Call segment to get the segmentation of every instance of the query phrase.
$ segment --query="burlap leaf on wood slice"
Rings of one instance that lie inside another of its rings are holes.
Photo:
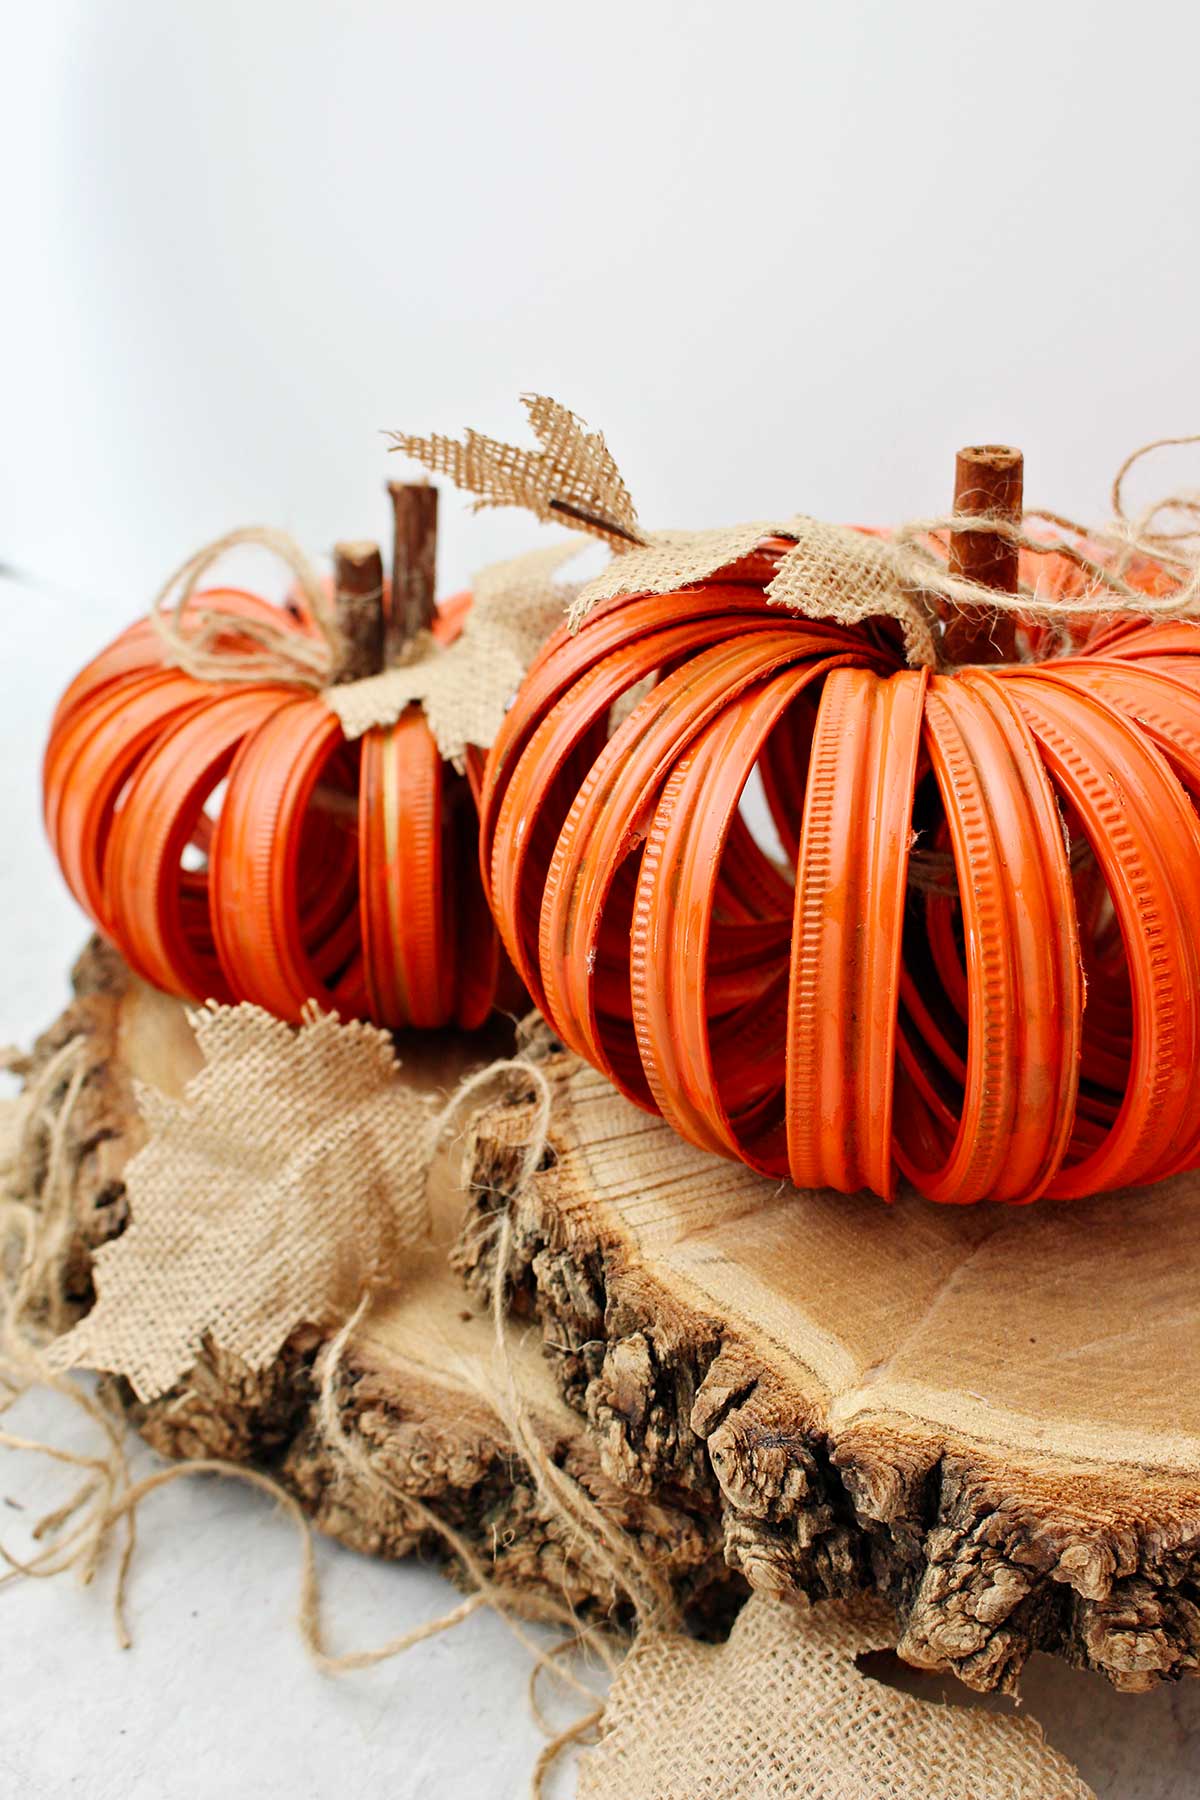
[[[855,1656],[893,1644],[895,1635],[887,1609],[874,1597],[802,1610],[770,1596],[754,1595],[740,1613],[725,1644],[713,1646],[678,1635],[643,1633],[611,1689],[599,1745],[581,1759],[578,1800],[788,1800],[802,1795],[831,1800],[1096,1800],[1065,1758],[1048,1746],[1033,1719],[928,1702],[880,1684],[858,1669]]]
[[[407,1253],[428,1236],[429,1115],[421,1101],[401,1084],[391,1040],[382,1030],[311,1011],[297,1030],[250,1005],[205,1008],[192,1021],[205,1064],[177,1102],[146,1088],[138,1093],[150,1140],[126,1167],[131,1222],[122,1236],[99,1250],[95,1259],[96,1304],[87,1317],[50,1347],[51,1361],[59,1368],[84,1366],[124,1375],[144,1402],[162,1396],[194,1366],[205,1338],[259,1370],[272,1363],[289,1334],[302,1323],[335,1328],[349,1315],[368,1284],[401,1285]]]
[[[322,699],[337,715],[347,738],[353,740],[371,728],[394,725],[409,704],[420,702],[442,758],[462,770],[468,746],[489,747],[531,661],[547,638],[562,624],[564,609],[573,599],[577,588],[554,580],[561,566],[587,546],[587,538],[575,532],[566,539],[483,570],[473,581],[474,601],[459,637],[445,649],[425,633],[412,645],[404,663],[359,681],[326,688]]]

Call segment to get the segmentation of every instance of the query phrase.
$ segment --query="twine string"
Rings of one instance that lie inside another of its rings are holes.
[[[340,629],[323,581],[303,550],[288,533],[272,527],[248,526],[230,531],[196,551],[164,582],[148,613],[166,661],[205,682],[280,682],[319,690],[330,684],[343,649]],[[278,625],[269,619],[241,617],[216,606],[204,606],[200,583],[222,556],[239,547],[257,547],[271,552],[289,569],[315,626],[316,636],[299,630],[282,610]]]
[[[897,552],[897,570],[914,592],[924,597],[932,617],[938,612],[937,602],[1019,615],[1028,620],[1048,623],[1071,618],[1134,615],[1152,618],[1183,618],[1200,611],[1200,559],[1165,547],[1195,537],[1195,530],[1167,538],[1144,530],[1142,518],[1123,529],[1091,529],[1047,509],[1029,509],[1019,523],[1001,515],[951,513],[909,521],[885,541]],[[1092,585],[1076,596],[1048,595],[1024,580],[1013,595],[952,574],[936,552],[952,532],[984,533],[1040,557],[1063,556],[1080,568]],[[1153,595],[1131,585],[1120,570],[1140,555],[1166,566],[1179,577],[1177,587],[1169,594]],[[1091,542],[1111,544],[1120,559],[1113,568],[1091,556],[1073,536],[1029,532],[1028,523],[1052,523]],[[1192,504],[1178,497],[1157,502],[1150,512]]]

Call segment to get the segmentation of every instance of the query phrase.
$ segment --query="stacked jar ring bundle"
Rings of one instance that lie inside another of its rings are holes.
[[[144,980],[183,997],[250,1001],[294,1022],[307,1002],[392,1027],[479,1027],[493,1009],[502,975],[501,956],[478,874],[476,804],[483,754],[469,751],[465,776],[444,762],[419,706],[352,743],[315,688],[280,679],[222,680],[222,662],[253,652],[265,633],[292,639],[298,656],[319,647],[318,594],[283,611],[251,593],[225,588],[191,594],[181,610],[184,621],[203,613],[215,636],[211,680],[171,665],[152,619],[139,621],[92,661],[66,690],[53,720],[43,771],[46,828],[66,879],[81,906]],[[393,485],[396,550],[392,581],[384,583],[381,552],[371,543],[340,544],[335,555],[333,622],[344,655],[341,677],[360,679],[401,656],[420,631],[445,647],[456,640],[471,602],[467,593],[435,606],[436,488]]]
[[[803,618],[768,603],[764,591],[789,544],[767,541],[739,565],[678,592],[627,595],[597,607],[573,638],[561,630],[534,664],[489,756],[482,806],[482,858],[492,905],[514,966],[563,1041],[693,1143],[799,1185],[892,1195],[899,1173],[935,1202],[1069,1198],[1158,1179],[1200,1163],[1200,945],[1192,921],[1200,876],[1200,625],[1133,621],[1081,633],[1073,655],[1016,662],[1013,614],[955,617],[946,673],[908,668],[889,633]],[[1020,457],[988,446],[961,457],[956,513],[1020,513]],[[950,553],[971,577],[1014,591],[1018,552],[992,534],[960,532]],[[757,771],[785,858],[773,859],[747,831],[741,803]],[[614,709],[652,676],[653,685],[613,728]],[[1163,572],[1149,568],[1139,578],[1160,592]],[[939,862],[951,879],[918,879]]]

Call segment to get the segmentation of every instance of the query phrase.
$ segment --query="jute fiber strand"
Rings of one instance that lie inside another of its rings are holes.
[[[432,606],[432,532],[420,553],[422,606],[400,632],[376,546],[339,544],[332,585],[319,578],[297,546],[280,534],[246,528],[212,544],[178,571],[151,611],[91,659],[64,691],[52,720],[41,771],[45,826],[64,878],[85,913],[144,980],[191,1001],[250,1002],[296,1024],[306,1003],[393,1029],[481,1028],[512,984],[486,904],[478,862],[476,791],[487,747],[534,651],[564,604],[552,573],[582,537],[480,578],[481,606],[466,592]],[[285,607],[241,589],[196,586],[227,550],[252,546],[281,558],[293,578]],[[395,483],[397,527],[433,507],[434,488]],[[417,564],[402,544],[397,551],[398,595]]]
[[[1097,615],[1171,617],[1193,616],[1200,607],[1200,572],[1172,554],[1181,585],[1167,596],[1148,596],[1117,572],[1126,554],[1148,554],[1146,540],[1118,542],[1115,534],[1091,533],[1092,538],[1109,538],[1114,567],[1107,567],[1082,550],[1075,539],[1041,531],[1036,535],[1002,520],[971,521],[971,528],[993,533],[1038,556],[1057,554],[1078,563],[1087,578],[1079,595],[1047,597],[1028,585],[1011,597],[952,574],[938,553],[946,535],[968,522],[952,514],[914,522],[885,537],[801,515],[700,532],[655,532],[643,548],[630,549],[580,589],[569,609],[568,620],[573,630],[602,602],[635,595],[675,592],[728,572],[733,580],[738,565],[766,540],[779,539],[776,572],[765,589],[768,601],[807,617],[852,626],[881,617],[899,622],[910,667],[940,667],[941,613],[945,607],[978,607],[1015,612],[1026,621],[1053,624]]]
[[[373,728],[393,726],[410,704],[421,704],[443,760],[462,771],[468,746],[488,747],[531,659],[577,591],[554,580],[559,567],[588,542],[577,531],[563,541],[483,570],[473,581],[474,602],[460,633],[450,645],[439,645],[427,631],[418,634],[399,665],[357,681],[338,681],[341,637],[322,579],[301,547],[284,532],[253,525],[230,532],[194,554],[165,583],[149,612],[166,661],[199,680],[226,683],[280,682],[318,691],[352,742]],[[229,551],[247,548],[266,549],[289,568],[313,624],[309,631],[297,630],[291,620],[238,619],[237,643],[232,642],[228,612],[205,605],[199,582]]]
[[[611,1689],[598,1747],[582,1756],[578,1800],[834,1800],[1095,1800],[1092,1791],[1046,1742],[1034,1720],[930,1703],[875,1682],[857,1667],[855,1656],[889,1645],[894,1639],[885,1610],[875,1599],[830,1603],[805,1611],[773,1597],[755,1594],[741,1610],[726,1644],[711,1646],[674,1634],[643,1633]]]
[[[1112,488],[1113,521],[1099,532],[1048,509],[1030,509],[1019,524],[1000,516],[951,514],[911,521],[884,536],[800,514],[703,531],[643,531],[601,436],[585,437],[579,420],[545,396],[526,396],[525,404],[544,448],[537,454],[466,432],[463,442],[394,434],[397,448],[481,497],[477,505],[521,505],[543,520],[567,516],[618,552],[607,569],[581,587],[568,608],[572,631],[599,603],[633,595],[675,592],[731,570],[767,539],[781,540],[767,599],[809,617],[850,625],[885,617],[899,622],[910,666],[939,668],[944,616],[958,608],[1015,612],[1025,621],[1054,625],[1097,615],[1181,618],[1200,612],[1200,502],[1188,493],[1171,494],[1130,519],[1122,498],[1123,482],[1136,462],[1154,449],[1200,441],[1192,436],[1156,440],[1125,459]],[[1067,557],[1085,576],[1078,593],[1051,593],[1024,582],[1013,596],[950,572],[945,541],[953,530],[992,533],[1037,557]],[[1131,562],[1142,556],[1159,561],[1176,579],[1169,592],[1150,596],[1125,578]],[[603,449],[603,472],[593,475],[589,502],[587,475],[581,476],[581,443]],[[549,432],[539,427],[544,418],[571,420],[571,428]]]
[[[20,1318],[35,1311],[46,1331],[60,1332],[66,1323],[60,1271],[67,1252],[73,1223],[72,1182],[64,1128],[88,1075],[82,1042],[75,1038],[62,1045],[32,1077],[26,1058],[10,1047],[0,1051],[0,1067],[27,1080],[21,1095],[0,1104],[0,1245],[5,1239],[19,1246],[6,1316]],[[26,1197],[38,1190],[41,1202],[35,1214]],[[0,1270],[0,1294],[6,1291]]]
[[[96,1252],[97,1301],[92,1311],[48,1351],[53,1368],[90,1367],[125,1376],[143,1401],[165,1393],[194,1365],[206,1338],[258,1371],[274,1360],[290,1332],[301,1323],[337,1327],[353,1309],[365,1287],[402,1282],[406,1251],[427,1236],[426,1176],[429,1159],[429,1114],[420,1100],[399,1082],[392,1041],[384,1031],[309,1011],[298,1031],[249,1005],[201,1010],[193,1022],[205,1065],[178,1102],[145,1087],[138,1093],[150,1140],[126,1167],[131,1223],[119,1239]]]

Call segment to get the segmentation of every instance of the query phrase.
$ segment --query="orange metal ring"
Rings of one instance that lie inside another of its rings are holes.
[[[745,784],[765,742],[825,666],[821,662],[789,668],[745,692],[698,734],[664,785],[642,856],[631,930],[629,966],[633,1019],[642,1066],[658,1109],[686,1137],[706,1148],[734,1154],[773,1173],[783,1172],[778,1056],[770,1048],[781,1045],[786,1008],[787,932],[785,920],[721,924],[714,921],[719,884],[714,875],[728,855],[729,836]]]
[[[597,1026],[594,974],[600,924],[618,867],[644,834],[651,812],[672,765],[705,726],[751,684],[803,659],[813,638],[786,626],[736,638],[702,651],[667,675],[621,724],[585,777],[559,836],[546,879],[540,924],[539,955],[549,1013],[562,1037],[629,1092],[647,1093],[632,1033],[621,1026],[602,1039]]]
[[[564,626],[551,637],[531,665],[512,708],[506,716],[489,754],[481,810],[481,865],[486,883],[490,882],[498,812],[517,764],[543,718],[561,698],[574,699],[576,684],[609,655],[640,643],[648,634],[673,627],[698,627],[707,630],[706,642],[714,642],[734,631],[754,630],[755,622],[774,630],[789,623],[800,629],[819,632],[823,640],[836,640],[836,648],[850,649],[858,640],[855,635],[833,624],[809,625],[792,617],[789,622],[752,587],[715,581],[688,592],[642,596],[610,602],[589,616],[585,629],[572,638]],[[676,648],[664,653],[680,657],[687,652]]]
[[[1200,888],[1200,826],[1195,811],[1164,759],[1117,710],[1049,666],[1014,683],[1016,701],[1033,732],[1055,786],[1072,804],[1104,876],[1121,929],[1132,989],[1133,1033],[1128,1074],[1118,1117],[1101,1144],[1065,1168],[1048,1191],[1064,1198],[1157,1177],[1194,1152],[1200,1130],[1200,1091],[1193,1077],[1200,1043],[1200,953],[1190,915]]]
[[[319,780],[328,778],[331,763],[346,750],[338,718],[314,698],[290,698],[244,740],[231,766],[226,796],[212,843],[209,872],[214,935],[221,964],[235,992],[281,1017],[295,1022],[310,997],[329,1010],[359,1011],[353,999],[364,987],[360,955],[355,964],[350,937],[331,930],[327,916],[317,937],[303,931],[302,912],[314,904],[314,890],[302,877],[302,827]],[[334,891],[335,911],[342,921],[357,919],[357,870]]]
[[[489,760],[482,799],[481,861],[505,944],[560,1037],[696,1143],[806,1184],[893,1191],[897,1168],[940,1202],[1071,1197],[1200,1163],[1200,1093],[1190,1079],[1200,1039],[1200,949],[1187,923],[1200,882],[1200,626],[1082,623],[1070,658],[931,678],[895,670],[890,637],[771,615],[761,591],[776,563],[766,546],[716,583],[613,603],[546,647],[520,691]],[[752,839],[741,811],[755,769],[794,880]],[[950,855],[946,891],[914,891],[907,862],[914,840]],[[1050,576],[1074,594],[1080,573],[1066,562]],[[624,697],[649,678],[656,685],[623,717]],[[1157,593],[1161,574],[1147,566],[1136,579]]]
[[[198,870],[189,877],[181,866],[185,850],[195,839],[205,804],[227,773],[240,743],[290,695],[286,688],[264,685],[225,690],[185,713],[181,720],[158,738],[154,754],[145,758],[126,790],[106,849],[104,879],[113,931],[131,965],[151,984],[193,998],[233,999],[233,992],[221,969],[210,923],[207,871]]]
[[[837,669],[825,680],[813,739],[797,870],[789,997],[787,1072],[787,1141],[791,1178],[801,1187],[830,1186],[849,1192],[869,1185],[886,1197],[892,1194],[892,1104],[901,944],[913,800],[925,694],[925,676],[905,671],[884,679],[866,669]]]
[[[73,894],[103,932],[111,930],[103,873],[108,838],[121,792],[143,759],[150,755],[163,730],[206,703],[210,692],[177,671],[160,671],[120,682],[68,713],[49,741],[43,771],[46,831]]]
[[[481,820],[481,858],[490,851],[490,898],[502,928],[508,953],[535,1001],[544,999],[538,967],[538,941],[541,895],[528,892],[526,872],[552,850],[575,791],[605,742],[610,711],[615,702],[649,676],[728,636],[722,619],[702,618],[653,627],[652,618],[661,618],[667,609],[656,605],[634,641],[589,663],[567,696],[551,707],[535,731],[527,734],[519,756],[508,756],[500,739],[489,763]],[[500,737],[517,736],[523,717],[512,709]],[[751,631],[778,630],[778,621],[765,617],[751,624]],[[564,642],[564,661],[577,665],[573,639]],[[504,932],[505,920],[519,921],[519,929]],[[500,804],[501,772],[507,775]]]
[[[453,936],[448,911],[453,893],[444,876],[442,764],[436,743],[420,709],[410,707],[394,727],[369,732],[364,739],[359,821],[361,851],[360,901],[367,986],[373,1016],[393,1026],[435,1027],[447,1024],[453,1013],[454,977],[448,949]]]
[[[943,801],[962,903],[968,998],[968,1044],[961,1099],[950,1132],[932,1109],[913,1127],[922,1106],[904,1050],[898,1082],[896,1156],[904,1170],[928,1198],[966,1203],[985,1197],[1024,1202],[1035,1199],[1055,1177],[1067,1152],[1075,1108],[1081,1002],[1078,947],[1068,861],[1053,796],[1034,738],[998,680],[977,671],[953,679],[933,678],[925,700],[926,744]]]

